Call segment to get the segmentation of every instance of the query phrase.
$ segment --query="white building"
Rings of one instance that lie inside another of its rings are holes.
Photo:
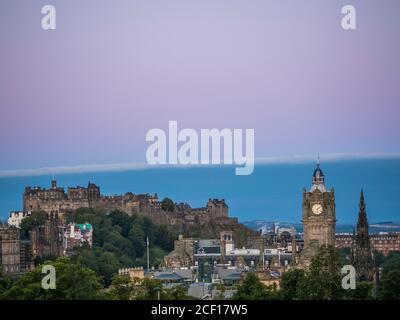
[[[22,220],[23,219],[28,216],[31,215],[31,211],[11,211],[9,215],[8,221],[8,225],[20,228],[20,224]]]

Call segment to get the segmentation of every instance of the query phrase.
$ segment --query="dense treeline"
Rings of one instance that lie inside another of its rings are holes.
[[[110,285],[113,275],[117,274],[118,268],[128,267],[143,266],[147,266],[146,255],[147,238],[148,238],[150,247],[150,266],[156,266],[162,261],[163,257],[173,249],[173,242],[177,235],[173,233],[164,225],[156,225],[149,218],[138,215],[129,215],[124,212],[118,210],[107,213],[101,209],[81,208],[77,210],[67,212],[65,216],[67,225],[70,222],[81,223],[89,222],[93,227],[93,248],[86,246],[74,249],[71,258],[72,262],[78,263],[95,271],[96,275],[102,279],[103,285]],[[43,212],[33,212],[32,215],[24,219],[21,224],[21,234],[22,238],[28,238],[32,228],[45,224],[46,214]],[[36,263],[40,263],[48,259],[55,260],[51,257],[44,257],[36,260]]]
[[[356,289],[352,289],[344,290],[341,285],[342,278],[343,276],[340,271],[343,261],[339,251],[332,247],[322,246],[313,260],[310,267],[307,271],[300,269],[296,269],[286,272],[282,277],[279,290],[276,286],[267,286],[261,283],[259,279],[252,273],[248,273],[242,283],[238,286],[238,290],[233,299],[267,300],[274,299],[297,300],[359,300],[382,299],[400,299],[400,252],[392,252],[387,257],[382,257],[381,264],[383,272],[380,286],[376,292],[373,283],[369,282],[356,282]]]
[[[358,282],[355,290],[344,290],[341,286],[341,280],[340,267],[342,262],[339,252],[331,247],[322,247],[314,258],[308,271],[297,269],[284,273],[279,286],[265,286],[254,273],[247,273],[241,283],[236,287],[237,291],[233,298],[238,300],[305,299],[331,300],[344,299],[352,300],[381,299],[400,299],[400,252],[394,252],[384,259],[382,280],[377,296],[373,296],[373,284],[368,282]],[[119,299],[123,300],[128,299],[188,299],[186,286],[179,286],[168,289],[164,288],[161,282],[151,279],[131,279],[126,276],[113,275],[110,287],[104,288],[104,279],[82,263],[63,257],[56,260],[45,261],[43,264],[55,266],[57,286],[55,290],[44,290],[41,284],[43,277],[41,264],[35,270],[28,272],[18,279],[13,279],[0,276],[0,299]]]
[[[114,276],[112,283],[107,289],[103,288],[101,278],[96,275],[94,271],[77,263],[73,263],[67,257],[62,257],[55,260],[47,260],[33,270],[28,272],[18,279],[14,279],[0,276],[0,300],[128,300],[132,299],[139,300],[155,300],[159,298],[163,300],[177,300],[190,299],[186,294],[186,287],[179,286],[168,289],[164,288],[159,281],[151,279],[131,279],[127,276]],[[44,265],[49,266],[54,266],[56,277],[56,284],[54,289],[44,289],[42,285],[43,277],[42,268]]]
[[[146,217],[135,215],[129,215],[120,211],[114,211],[107,214],[103,211],[105,210],[82,208],[75,211],[67,212],[66,217],[67,223],[71,222],[82,223],[88,222],[92,224],[94,232],[93,235],[93,248],[85,247],[79,248],[75,248],[71,260],[88,267],[96,272],[97,275],[101,276],[105,285],[109,285],[113,277],[120,267],[146,266],[146,243],[148,238],[150,246],[150,266],[157,266],[161,261],[165,255],[173,249],[173,242],[177,235],[172,234],[165,225],[155,225],[151,220]]]

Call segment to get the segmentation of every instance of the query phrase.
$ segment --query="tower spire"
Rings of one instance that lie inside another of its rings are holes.
[[[363,189],[361,189],[359,207],[359,213],[357,227],[358,231],[359,230],[364,228],[368,235],[368,222],[366,212],[366,207],[364,198]]]
[[[356,269],[357,273],[357,280],[366,280],[371,281],[373,276],[373,257],[369,235],[369,226],[366,213],[366,207],[364,197],[363,189],[361,189],[360,196],[359,207],[359,211],[357,225],[357,230],[354,241],[353,246],[353,262],[352,262]]]
[[[313,173],[312,180],[312,186],[311,191],[315,191],[313,190],[318,189],[322,192],[326,192],[325,186],[324,183],[324,175],[320,167],[320,160],[319,151],[318,153],[316,167],[316,168]]]

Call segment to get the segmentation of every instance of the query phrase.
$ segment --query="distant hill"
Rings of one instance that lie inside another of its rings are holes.
[[[257,220],[248,221],[242,222],[244,225],[253,230],[261,230],[265,231],[272,230],[273,224],[280,227],[294,227],[297,232],[303,232],[303,227],[301,223],[282,222],[274,221]],[[370,223],[370,227],[369,230],[371,234],[375,234],[381,232],[400,232],[400,223],[398,222],[384,221],[386,222],[380,222]],[[340,223],[336,225],[336,233],[352,233],[356,225]]]

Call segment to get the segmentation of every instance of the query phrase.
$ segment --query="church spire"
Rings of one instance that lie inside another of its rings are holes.
[[[360,199],[359,206],[359,213],[357,225],[357,230],[359,234],[360,231],[364,231],[368,236],[368,229],[369,227],[366,212],[366,207],[364,198],[363,189],[361,189]]]

